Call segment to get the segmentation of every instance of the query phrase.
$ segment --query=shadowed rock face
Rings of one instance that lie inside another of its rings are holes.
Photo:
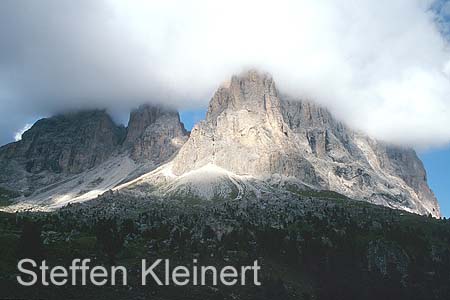
[[[116,126],[109,116],[103,111],[89,111],[58,116],[46,119],[42,119],[35,123],[31,129],[24,133],[21,141],[2,147],[0,153],[0,159],[15,159],[24,163],[26,171],[32,173],[38,173],[44,171],[49,171],[57,173],[79,173],[95,166],[106,160],[123,140],[125,128]]]
[[[167,161],[184,143],[187,139],[188,134],[180,120],[178,112],[160,107],[148,105],[143,105],[131,113],[125,142],[125,146],[131,149],[131,157],[137,161],[150,160],[157,164]]]
[[[40,195],[46,195],[44,200],[52,204],[55,188],[60,185],[58,193],[63,197],[61,204],[70,201],[74,190],[88,178],[93,183],[85,182],[86,189],[99,190],[94,183],[105,182],[104,188],[109,189],[149,171],[172,159],[171,163],[162,168],[168,173],[151,175],[145,184],[156,187],[159,183],[176,193],[180,181],[183,186],[199,190],[214,189],[214,194],[227,195],[236,189],[239,197],[251,186],[254,197],[264,189],[264,193],[286,193],[289,189],[286,182],[298,188],[311,188],[335,191],[351,198],[423,214],[440,215],[438,203],[427,183],[424,167],[414,151],[380,142],[347,128],[345,124],[337,120],[324,108],[312,103],[289,98],[279,93],[271,76],[257,71],[250,71],[238,76],[234,76],[228,86],[219,88],[211,100],[205,120],[196,125],[190,135],[186,132],[177,112],[165,108],[148,105],[143,105],[131,113],[128,128],[117,126],[104,111],[90,111],[63,115],[41,120],[25,133],[22,140],[0,148],[0,187],[28,194],[34,192],[30,201],[41,201]],[[90,199],[98,194],[92,193],[82,199]],[[172,174],[167,179],[164,174]]]
[[[172,170],[177,176],[209,164],[213,164],[239,175],[249,175],[260,178],[266,178],[275,174],[290,177],[295,177],[307,186],[336,191],[350,197],[392,207],[404,209],[424,214],[430,213],[436,216],[440,215],[438,204],[432,192],[427,185],[425,171],[421,162],[413,150],[384,144],[347,128],[344,124],[338,121],[325,109],[312,103],[286,97],[279,93],[270,75],[254,71],[250,71],[238,76],[234,76],[228,86],[219,88],[210,102],[206,119],[195,126],[189,139],[173,161]]]
[[[31,191],[38,187],[50,184],[72,174],[77,174],[97,166],[111,157],[124,138],[125,128],[116,125],[104,111],[98,110],[94,111],[87,111],[56,116],[51,118],[42,119],[35,123],[31,129],[24,133],[20,141],[0,147],[0,184],[11,189],[23,191]]]
[[[26,194],[30,194],[39,189],[62,184],[77,175],[80,182],[84,181],[83,177],[86,172],[112,159],[124,156],[134,158],[136,173],[141,166],[145,170],[150,170],[169,159],[180,147],[187,137],[187,133],[180,121],[178,113],[161,108],[145,105],[131,113],[129,128],[116,125],[105,111],[97,110],[66,114],[40,120],[35,123],[32,128],[23,134],[21,141],[0,147],[0,186],[8,189]],[[115,170],[111,170],[112,174],[117,174]],[[107,181],[108,177],[100,179]],[[118,164],[117,168],[123,167]]]

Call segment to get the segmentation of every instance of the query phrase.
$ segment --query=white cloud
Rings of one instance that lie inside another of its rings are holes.
[[[21,140],[22,138],[23,133],[30,129],[32,126],[32,124],[26,124],[25,126],[14,134],[14,138],[16,142]]]
[[[51,0],[35,2],[0,1],[0,19],[15,25],[1,28],[0,80],[11,97],[0,98],[0,103],[14,99],[15,105],[0,113],[16,111],[45,115],[69,108],[92,107],[105,107],[116,111],[134,106],[144,101],[169,103],[179,108],[205,107],[216,87],[230,76],[248,67],[258,67],[272,73],[282,92],[312,99],[327,106],[339,117],[351,125],[381,139],[418,146],[435,146],[450,142],[450,50],[436,23],[437,17],[428,9],[434,1],[420,0],[361,0],[356,2],[324,0],[246,0],[213,1],[201,0],[127,1],[115,0],[100,2]]]

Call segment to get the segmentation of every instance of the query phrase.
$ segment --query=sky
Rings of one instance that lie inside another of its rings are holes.
[[[239,0],[219,1],[197,0],[130,0],[78,0],[2,0],[0,4],[0,143],[12,140],[17,132],[34,118],[82,108],[106,108],[114,115],[120,115],[144,102],[162,103],[184,111],[204,108],[217,87],[232,75],[249,68],[258,68],[272,74],[280,91],[299,99],[306,98],[327,106],[337,117],[350,125],[380,139],[422,148],[441,147],[450,144],[450,45],[445,35],[449,28],[450,1],[422,0],[362,0],[358,1],[310,0]]]
[[[206,109],[198,109],[196,110],[184,110],[180,111],[180,118],[184,125],[187,130],[191,131],[194,125],[198,123],[200,121],[206,118]]]
[[[375,138],[416,148],[420,152],[428,169],[431,185],[442,186],[442,164],[448,163],[450,138],[450,0],[370,0],[348,1],[322,0],[234,0],[223,1],[187,0],[78,0],[1,0],[0,6],[0,145],[13,141],[37,119],[65,111],[95,108],[106,108],[117,122],[126,123],[129,110],[143,103],[163,104],[180,110],[187,127],[200,120],[214,91],[234,74],[253,68],[271,73],[280,91],[297,99],[307,99],[325,106],[339,119],[355,129],[363,131]]]
[[[449,170],[450,164],[450,147],[445,147],[447,148],[431,150],[419,154],[419,156],[423,162],[426,169],[427,173],[428,184],[435,194],[439,202],[441,209],[441,214],[449,219],[450,215],[450,174]]]

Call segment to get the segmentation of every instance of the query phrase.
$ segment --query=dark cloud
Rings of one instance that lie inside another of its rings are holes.
[[[450,137],[450,53],[448,42],[442,37],[450,10],[448,1],[404,0],[379,1],[363,0],[353,4],[328,0],[231,1],[134,1],[2,0],[0,4],[0,133],[0,144],[12,140],[14,134],[36,118],[64,111],[85,108],[106,108],[121,121],[129,109],[143,102],[163,103],[182,109],[204,107],[217,86],[225,79],[247,67],[259,67],[272,73],[281,89],[290,94],[311,98],[327,106],[337,115],[353,126],[382,139],[420,146],[448,144]]]
[[[0,142],[10,141],[16,131],[35,118],[54,114],[62,111],[86,108],[109,108],[116,116],[118,111],[126,111],[130,108],[144,102],[165,101],[156,76],[152,72],[151,60],[145,59],[145,49],[138,39],[134,38],[124,23],[118,22],[116,13],[108,3],[100,1],[62,1],[58,0],[30,1],[5,0],[0,2],[0,122],[1,129]]]

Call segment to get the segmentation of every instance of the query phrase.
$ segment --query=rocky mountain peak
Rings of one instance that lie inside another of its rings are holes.
[[[436,199],[426,183],[424,168],[414,151],[376,141],[358,132],[351,130],[343,123],[335,119],[328,110],[312,102],[286,97],[279,93],[272,76],[253,70],[233,77],[227,86],[220,87],[211,99],[205,121],[200,122],[193,130],[189,139],[180,150],[172,165],[172,173],[179,175],[213,165],[237,175],[263,179],[272,178],[295,178],[301,186],[323,190],[332,190],[353,198],[421,213],[430,213],[439,216],[439,209]]]
[[[124,145],[131,150],[131,156],[136,160],[150,160],[155,163],[158,164],[167,160],[179,149],[186,140],[188,134],[182,123],[178,112],[165,107],[146,104],[136,109],[131,112],[128,127],[127,134]]]
[[[123,140],[125,133],[125,127],[116,125],[107,113],[103,110],[90,110],[63,114],[39,120],[27,131],[23,135],[20,141],[6,145],[0,148],[0,186],[6,189],[29,195],[39,188],[47,188],[58,182],[62,182],[68,178],[75,177],[100,165],[113,156]]]
[[[126,138],[125,143],[133,143],[142,136],[146,128],[151,125],[155,123],[160,116],[167,115],[176,114],[176,112],[160,106],[156,106],[148,104],[144,104],[135,109],[131,111],[129,120],[127,128],[127,134]]]
[[[208,111],[206,120],[194,128],[188,141],[180,151],[174,162],[173,170],[177,175],[209,164],[213,164],[240,175],[264,176],[274,174],[280,174],[293,175],[313,181],[317,180],[311,166],[302,156],[298,145],[289,137],[290,131],[283,119],[282,103],[271,75],[252,70],[237,76],[233,76],[229,86],[219,88],[211,100]],[[194,151],[196,155],[191,155]]]
[[[273,80],[269,74],[260,72],[255,70],[251,70],[238,75],[233,76],[229,84],[218,89],[210,102],[207,114],[207,120],[210,121],[215,122],[216,119],[223,111],[228,109],[233,111],[246,110],[252,113],[265,113],[274,107],[279,107],[278,93]]]
[[[38,173],[42,171],[49,171],[59,173],[78,173],[93,167],[99,164],[109,157],[116,147],[122,142],[125,130],[124,128],[116,125],[107,113],[103,110],[93,110],[74,113],[69,113],[39,120],[27,131],[22,136],[22,140],[13,144],[4,147],[3,155],[11,159],[15,158],[24,161],[27,171],[33,173]]]
[[[189,136],[177,112],[160,106],[144,105],[131,112],[128,128],[117,126],[104,111],[88,111],[62,115],[38,121],[23,137],[22,141],[0,147],[0,186],[24,194],[32,193],[30,201],[56,201],[61,204],[72,200],[71,196],[80,199],[89,199],[121,183],[134,185],[133,179],[160,166],[158,171],[144,175],[146,184],[140,192],[147,192],[149,184],[154,191],[166,191],[176,194],[179,189],[192,193],[196,191],[201,195],[221,195],[227,198],[238,193],[236,198],[288,194],[296,197],[306,190],[327,190],[337,192],[350,198],[424,214],[440,215],[438,203],[427,183],[425,170],[414,150],[386,144],[352,130],[336,119],[327,109],[309,101],[289,98],[278,91],[274,81],[269,74],[252,70],[231,78],[229,85],[220,87],[211,99],[206,118],[195,126]]]
[[[67,113],[39,120],[23,135],[21,141],[0,147],[0,187],[28,195],[34,199],[56,199],[66,194],[81,196],[93,189],[99,191],[110,188],[122,180],[134,177],[158,166],[169,159],[181,146],[187,138],[187,134],[177,112],[165,108],[147,105],[142,106],[131,112],[129,129],[115,124],[105,110],[93,110]]]

